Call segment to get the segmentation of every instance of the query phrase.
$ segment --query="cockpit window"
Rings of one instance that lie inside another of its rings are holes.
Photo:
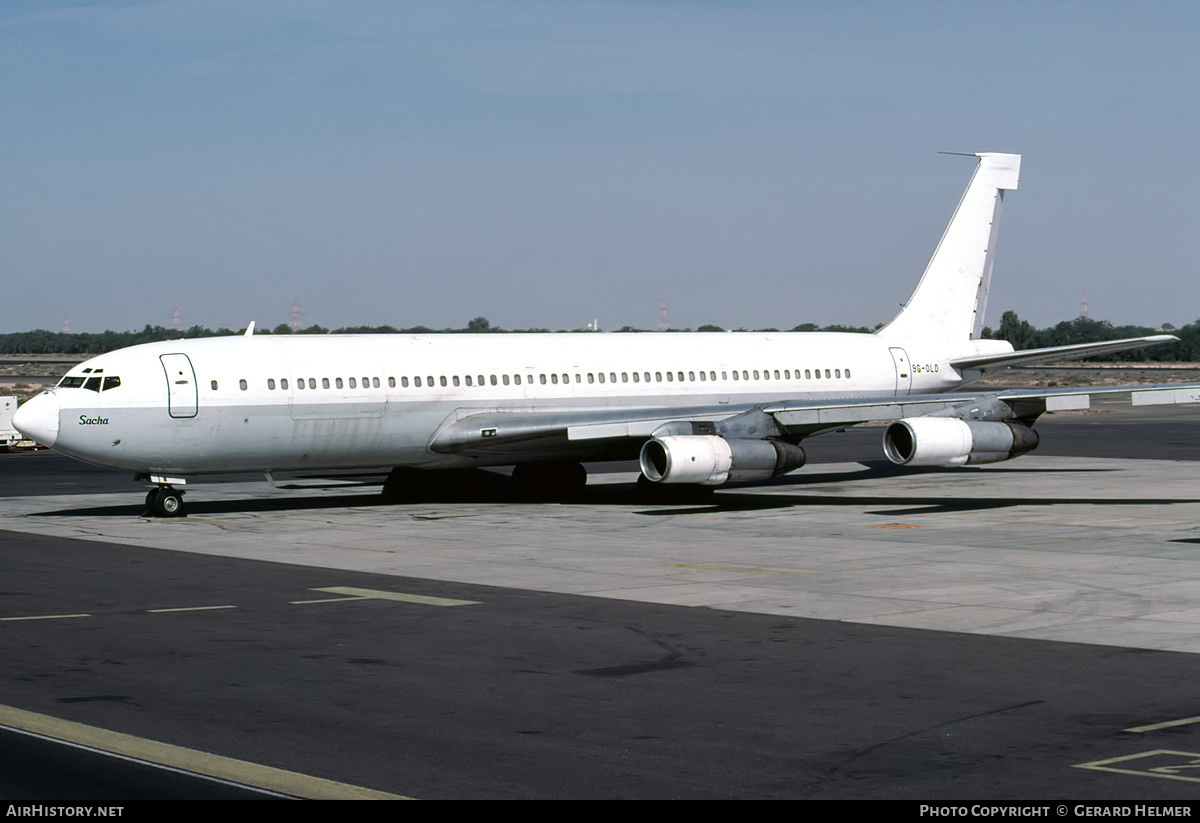
[[[119,387],[122,380],[117,376],[111,376],[103,377],[98,374],[94,373],[90,376],[66,376],[56,385],[63,388],[81,388],[96,392],[105,391]]]

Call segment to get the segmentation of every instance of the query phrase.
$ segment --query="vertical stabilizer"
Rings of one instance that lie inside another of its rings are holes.
[[[979,164],[916,289],[899,314],[877,333],[888,337],[931,338],[942,340],[963,340],[979,337],[990,284],[998,225],[1004,191],[1017,189],[1021,157],[1015,154],[978,153]]]

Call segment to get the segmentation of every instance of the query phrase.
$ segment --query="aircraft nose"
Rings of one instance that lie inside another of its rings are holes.
[[[59,405],[57,397],[51,392],[47,391],[36,396],[17,408],[12,419],[13,426],[26,437],[48,447],[53,446],[59,435]]]

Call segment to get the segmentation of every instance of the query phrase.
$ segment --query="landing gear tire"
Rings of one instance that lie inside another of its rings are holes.
[[[146,500],[147,513],[151,516],[158,517],[181,517],[186,516],[183,500],[183,492],[170,487],[161,487],[150,491],[147,495]]]

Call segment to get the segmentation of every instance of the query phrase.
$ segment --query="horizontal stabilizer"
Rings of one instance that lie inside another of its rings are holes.
[[[959,370],[1005,367],[1076,358],[1121,351],[1177,341],[1178,337],[1164,334],[1135,338],[1025,350],[988,355],[980,355],[951,359],[950,364]]]

